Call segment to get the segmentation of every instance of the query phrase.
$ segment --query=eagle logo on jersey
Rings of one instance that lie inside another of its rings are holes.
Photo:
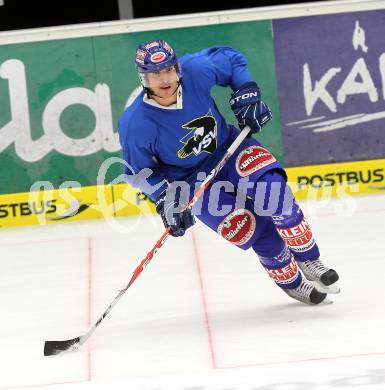
[[[210,110],[206,115],[195,119],[181,126],[187,129],[191,129],[189,133],[180,140],[184,145],[177,153],[179,158],[185,158],[193,154],[198,155],[203,152],[212,153],[217,149],[217,123],[214,116],[212,114]]]

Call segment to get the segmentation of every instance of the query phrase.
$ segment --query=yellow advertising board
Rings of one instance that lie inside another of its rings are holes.
[[[59,222],[100,218],[109,213],[113,212],[111,189],[104,185],[98,192],[96,186],[83,187],[67,188],[54,190],[36,191],[14,194],[0,195],[0,226],[18,226],[39,224],[44,225]],[[103,198],[101,201],[101,194]]]
[[[351,162],[309,166],[295,167],[286,169],[289,184],[298,200],[313,199],[319,199],[327,197],[342,197],[346,195],[354,195],[371,194],[385,191],[385,159],[374,160]]]
[[[0,227],[20,226],[37,224],[44,225],[60,222],[128,216],[156,214],[154,203],[137,189],[127,184],[78,187],[27,192],[23,193],[0,195]],[[287,168],[288,182],[298,200],[315,199],[320,199],[328,197],[342,197],[348,195],[358,195],[385,192],[385,159],[374,160]]]
[[[141,192],[137,189],[127,184],[117,184],[112,187],[114,203],[114,216],[129,216],[142,214],[144,215],[153,214],[156,212],[154,203],[149,200],[148,197]]]
[[[154,213],[155,209],[152,203],[139,191],[126,184],[101,186],[91,186],[67,188],[51,190],[26,192],[24,193],[0,195],[0,227],[20,226],[37,224],[44,225],[60,222],[84,220],[100,218],[109,218],[119,216],[125,216]]]

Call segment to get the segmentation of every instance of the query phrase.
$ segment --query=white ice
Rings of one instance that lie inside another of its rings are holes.
[[[332,296],[333,305],[309,306],[294,301],[276,287],[268,277],[252,251],[242,252],[199,223],[182,238],[170,238],[98,328],[87,343],[78,351],[51,357],[43,357],[44,340],[63,340],[82,335],[108,306],[121,288],[129,281],[133,271],[164,231],[158,217],[116,219],[114,225],[102,220],[0,230],[0,389],[62,389],[215,390],[236,390],[385,389],[385,194],[330,201],[301,203],[320,247],[323,261],[340,273],[341,294]]]

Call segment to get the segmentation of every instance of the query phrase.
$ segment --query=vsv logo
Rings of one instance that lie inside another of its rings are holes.
[[[217,144],[217,122],[209,110],[209,113],[204,116],[194,119],[181,127],[192,130],[187,135],[180,140],[184,145],[177,153],[178,157],[185,158],[193,154],[198,155],[203,152],[212,153],[216,150]]]

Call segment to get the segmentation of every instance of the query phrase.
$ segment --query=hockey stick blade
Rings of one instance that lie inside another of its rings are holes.
[[[80,337],[78,337],[73,339],[60,341],[46,341],[44,345],[44,356],[50,356],[59,354],[63,352],[77,350],[80,346]]]

